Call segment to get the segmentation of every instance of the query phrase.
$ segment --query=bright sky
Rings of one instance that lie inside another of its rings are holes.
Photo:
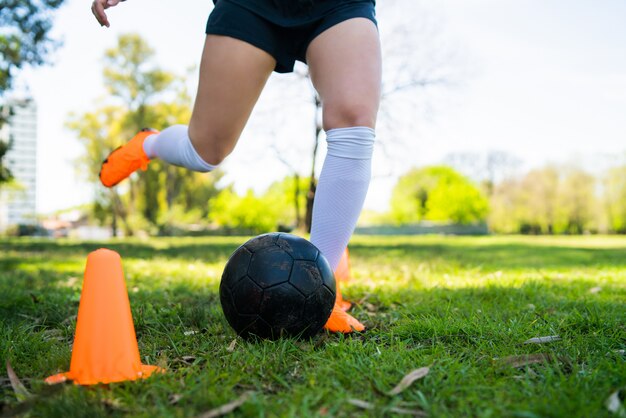
[[[418,23],[426,16],[434,27],[436,42],[425,45],[410,45],[406,53],[450,47],[460,59],[451,64],[462,66],[460,84],[442,94],[428,94],[417,89],[414,94],[427,96],[428,117],[424,117],[423,105],[417,111],[399,105],[394,110],[399,126],[392,131],[385,129],[377,133],[382,144],[392,136],[398,137],[404,146],[389,153],[403,158],[385,159],[379,149],[374,160],[374,178],[365,207],[384,210],[397,176],[412,166],[439,163],[450,152],[501,150],[513,154],[530,166],[590,157],[597,154],[617,155],[626,153],[626,5],[623,0],[555,0],[548,2],[541,0],[440,0],[436,2],[397,0],[393,3],[394,10],[388,10],[391,0],[379,0],[378,10],[382,35],[392,32],[398,15]],[[105,49],[113,47],[119,34],[136,31],[156,49],[158,62],[164,69],[179,73],[198,63],[206,18],[213,5],[209,0],[179,3],[165,0],[131,0],[110,10],[111,29],[100,28],[91,14],[89,0],[69,0],[56,16],[54,35],[65,43],[54,56],[54,65],[23,72],[19,84],[27,84],[39,107],[38,209],[44,213],[89,201],[94,187],[86,184],[74,170],[73,161],[82,151],[73,133],[63,128],[69,113],[94,110],[96,99],[106,96],[102,80],[102,57]],[[311,143],[310,114],[303,110],[288,125],[272,112],[281,99],[281,81],[276,77],[268,86],[236,151],[226,162],[227,179],[241,191],[249,187],[261,190],[290,171],[267,150],[274,134],[281,150],[290,141],[301,141],[297,153],[305,153]],[[289,158],[307,172],[308,158]],[[425,60],[426,54],[415,52],[415,59]],[[415,38],[427,43],[429,39],[422,35]]]

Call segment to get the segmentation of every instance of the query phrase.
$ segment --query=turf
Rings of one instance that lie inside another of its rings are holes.
[[[612,417],[604,402],[615,391],[626,386],[626,237],[356,237],[350,246],[353,278],[343,289],[346,296],[357,303],[352,312],[369,327],[362,335],[346,336],[322,333],[311,340],[246,341],[237,338],[223,317],[217,294],[222,268],[230,253],[248,237],[127,240],[102,243],[37,240],[0,240],[0,359],[8,359],[31,396],[19,402],[6,374],[0,373],[0,406],[3,416],[162,416],[183,417],[200,415],[250,392],[248,400],[231,414],[235,416],[400,416],[404,410],[433,417]],[[142,361],[167,368],[167,372],[143,381],[88,387],[65,384],[49,387],[42,382],[46,376],[68,369],[86,255],[103,246],[118,251],[122,256]],[[410,371],[428,365],[430,372],[396,396],[386,394]],[[523,344],[528,338],[559,335],[560,340],[542,344]],[[350,399],[369,402],[370,410],[351,404]]]

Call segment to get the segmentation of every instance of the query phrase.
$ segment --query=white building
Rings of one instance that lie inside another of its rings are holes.
[[[37,211],[36,202],[37,182],[36,171],[37,149],[37,109],[36,104],[31,98],[27,99],[9,99],[0,106],[0,111],[3,115],[8,116],[8,121],[0,129],[0,141],[4,141],[10,144],[9,150],[2,161],[15,177],[15,183],[9,186],[3,184],[0,188],[0,231],[12,225],[21,224],[35,224]]]

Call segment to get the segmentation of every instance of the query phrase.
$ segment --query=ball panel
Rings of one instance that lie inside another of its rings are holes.
[[[263,299],[263,289],[256,284],[247,276],[238,282],[232,291],[232,297],[236,311],[240,314],[258,314],[260,306]]]
[[[252,257],[252,253],[244,247],[239,247],[230,257],[227,264],[229,267],[227,271],[229,276],[236,281],[248,274],[248,266]]]
[[[317,267],[320,274],[323,285],[327,287],[329,291],[331,291],[334,296],[336,292],[336,283],[333,271],[329,264],[327,260],[324,256],[320,256],[316,261]]]
[[[266,233],[268,234],[263,234],[253,238],[244,243],[243,246],[253,253],[267,247],[275,246],[274,245],[280,234],[278,233]]]
[[[292,272],[288,281],[296,288],[306,296],[307,296],[314,292],[323,282],[321,274],[316,263],[312,261],[299,260],[295,260]]]
[[[240,332],[237,333],[245,338],[257,337],[271,339],[278,337],[274,337],[274,332],[270,324],[262,318],[258,316],[255,316],[254,320],[244,329]]]
[[[235,324],[229,322],[238,335],[245,337],[249,337],[251,333],[259,327],[258,322],[260,319],[258,315],[238,315]]]
[[[304,309],[304,315],[309,323],[307,331],[307,335],[313,335],[321,330],[329,318],[333,308],[335,299],[335,295],[328,290],[325,286],[320,286],[316,292],[315,292],[306,299]]]
[[[251,260],[249,268],[249,275],[257,284],[263,288],[267,288],[288,281],[291,273],[293,262],[292,258],[279,247],[272,245],[273,246],[261,249],[253,254]]]
[[[291,325],[299,321],[303,316],[303,308],[305,301],[305,297],[296,289],[288,283],[285,283],[265,290],[262,304],[260,310],[260,316],[270,324],[274,330],[286,329]]]
[[[276,245],[285,250],[295,259],[315,261],[318,257],[319,251],[311,242],[303,238],[290,234],[281,233],[276,241]]]

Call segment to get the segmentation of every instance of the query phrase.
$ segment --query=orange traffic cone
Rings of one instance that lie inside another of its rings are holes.
[[[155,366],[142,365],[140,359],[130,306],[122,269],[121,259],[118,253],[107,249],[100,249],[88,254],[78,314],[75,337],[72,352],[70,371],[48,377],[45,381],[50,384],[73,380],[75,384],[88,385],[100,383],[109,383],[148,377],[153,372],[162,370]]]
[[[335,307],[345,312],[350,308],[352,304],[348,301],[343,299],[341,291],[341,287],[340,283],[349,281],[351,278],[349,257],[349,253],[347,247],[341,257],[338,267],[335,272],[336,286],[336,298]]]

